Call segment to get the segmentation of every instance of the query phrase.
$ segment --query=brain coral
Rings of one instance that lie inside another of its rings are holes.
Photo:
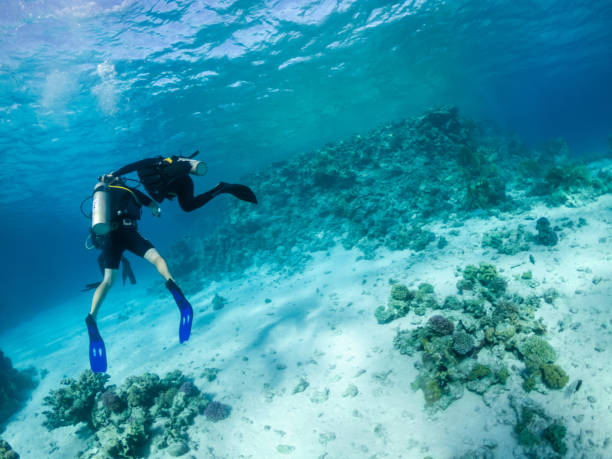
[[[391,289],[391,298],[395,300],[404,301],[408,301],[410,298],[410,293],[408,289],[405,285],[401,284],[394,284]]]
[[[231,411],[231,407],[216,401],[211,401],[206,407],[204,411],[205,416],[211,421],[216,422],[225,419],[229,416]]]
[[[187,397],[198,395],[199,393],[199,389],[190,381],[186,381],[179,387],[179,391],[184,393]]]
[[[473,337],[469,334],[461,331],[453,334],[453,350],[458,354],[462,356],[466,355],[472,350],[474,346],[474,342]]]
[[[101,394],[100,398],[104,406],[112,412],[115,413],[119,413],[123,410],[124,404],[122,400],[113,390],[109,389]]]
[[[519,351],[523,357],[528,370],[533,371],[540,369],[545,364],[553,363],[557,358],[557,354],[550,344],[540,337],[535,336],[531,336],[524,341],[519,347]]]
[[[541,368],[542,374],[542,378],[547,387],[554,389],[560,389],[564,387],[569,380],[568,376],[562,368],[557,365],[549,364],[544,364]]]
[[[437,334],[442,336],[452,334],[454,330],[454,326],[452,322],[448,319],[440,315],[433,315],[428,321],[428,326],[430,330]]]

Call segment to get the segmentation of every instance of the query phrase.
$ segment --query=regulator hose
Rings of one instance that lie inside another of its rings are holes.
[[[91,219],[91,214],[87,215],[84,211],[83,208],[83,204],[90,199],[92,199],[93,196],[89,196],[83,200],[80,205],[80,210],[83,216],[88,219]]]

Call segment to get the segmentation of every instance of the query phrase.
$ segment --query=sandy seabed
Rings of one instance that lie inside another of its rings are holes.
[[[517,370],[512,372],[506,386],[493,386],[483,397],[468,391],[445,411],[427,414],[422,392],[411,389],[420,355],[404,356],[392,347],[396,331],[422,325],[434,312],[421,317],[412,313],[387,325],[377,325],[373,310],[387,302],[390,278],[414,288],[423,281],[433,284],[439,298],[456,293],[457,269],[483,261],[492,262],[509,281],[508,290],[525,295],[553,287],[562,294],[553,304],[543,304],[536,314],[548,327],[547,339],[559,354],[558,364],[568,372],[571,383],[582,379],[581,389],[570,395],[567,390],[532,392],[527,396],[543,406],[551,415],[562,418],[568,429],[566,457],[612,458],[612,369],[609,358],[612,342],[612,195],[580,207],[539,208],[498,218],[473,218],[457,229],[439,222],[429,228],[450,242],[443,250],[432,245],[421,253],[379,251],[375,260],[364,260],[359,251],[334,250],[316,253],[304,272],[287,278],[253,268],[239,281],[210,283],[203,291],[189,294],[195,313],[192,336],[187,345],[178,344],[178,312],[170,296],[144,287],[114,288],[99,316],[99,327],[105,339],[109,361],[110,383],[119,385],[129,376],[152,372],[163,375],[177,368],[193,379],[199,388],[232,407],[231,417],[215,424],[199,416],[189,431],[191,451],[185,457],[405,458],[451,458],[481,447],[499,458],[525,457],[512,432],[516,417],[509,404],[509,396],[527,397]],[[49,432],[43,427],[43,399],[65,377],[76,377],[88,366],[86,329],[83,321],[90,299],[86,294],[1,335],[0,346],[18,368],[33,366],[46,372],[25,408],[15,415],[2,435],[24,459],[75,457],[88,446],[77,427],[65,427]],[[553,221],[586,219],[587,225],[566,230],[555,247],[532,246],[532,250],[508,257],[481,247],[483,232],[500,227],[531,223],[542,215]],[[228,299],[224,309],[214,310],[210,302],[216,293]],[[204,368],[219,368],[218,378],[210,383],[202,375]],[[530,269],[535,282],[530,285],[514,276]],[[520,361],[507,358],[508,368],[521,366]],[[166,451],[156,451],[150,457],[169,457]]]

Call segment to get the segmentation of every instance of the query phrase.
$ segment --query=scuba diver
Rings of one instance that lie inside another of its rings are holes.
[[[122,278],[123,284],[124,286],[128,278],[133,286],[136,284],[136,279],[130,264],[126,257],[122,255],[121,259],[122,271]],[[99,235],[90,228],[90,238],[92,245],[92,247],[87,246],[88,249],[95,248],[102,250],[105,242],[105,236]],[[103,277],[104,275],[105,268],[104,263],[104,255],[102,252],[98,257],[98,266]],[[89,291],[95,289],[100,285],[101,281],[86,284],[82,291],[83,292]]]
[[[105,239],[102,249],[104,264],[104,278],[94,292],[90,311],[85,320],[87,325],[90,342],[89,356],[92,372],[106,372],[107,364],[105,346],[96,324],[97,314],[116,277],[123,251],[128,250],[152,263],[166,281],[166,286],[174,298],[180,311],[179,340],[181,344],[189,339],[193,315],[193,309],[172,277],[165,261],[150,242],[137,232],[137,223],[142,213],[142,205],[150,208],[154,216],[160,216],[160,209],[150,197],[138,190],[127,186],[119,177],[105,183],[99,182],[94,189],[92,209],[92,228],[95,233],[104,235]]]
[[[197,151],[187,158],[173,156],[164,158],[160,156],[144,159],[127,165],[103,177],[104,181],[136,171],[148,194],[160,204],[165,198],[171,200],[177,196],[180,207],[186,212],[190,212],[200,208],[212,199],[222,193],[229,193],[241,200],[257,204],[256,196],[250,188],[244,185],[221,182],[214,188],[197,196],[194,196],[194,183],[189,174],[200,175],[205,175],[207,171],[206,163],[192,159],[200,152]]]

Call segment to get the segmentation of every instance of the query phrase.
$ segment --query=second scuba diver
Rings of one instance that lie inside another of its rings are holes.
[[[174,298],[180,311],[179,340],[181,344],[189,339],[193,315],[193,309],[172,277],[169,271],[165,260],[159,254],[150,241],[141,236],[137,230],[137,223],[142,213],[142,206],[149,206],[154,216],[159,216],[160,210],[156,203],[147,195],[136,189],[128,187],[120,178],[114,178],[102,188],[105,194],[105,203],[108,207],[109,231],[104,235],[105,240],[102,246],[104,265],[104,278],[94,292],[90,312],[86,319],[90,342],[89,354],[92,372],[106,372],[107,366],[106,352],[102,338],[98,330],[96,322],[97,313],[113,283],[116,277],[123,252],[128,250],[152,263],[165,280],[166,286]],[[94,194],[94,212],[101,207]]]
[[[177,196],[180,207],[186,212],[190,212],[201,207],[219,194],[228,193],[239,199],[256,204],[257,200],[255,195],[249,187],[239,184],[231,184],[222,182],[212,189],[194,197],[194,183],[189,174],[202,175],[206,174],[206,163],[192,159],[200,152],[197,151],[187,158],[173,156],[164,158],[160,156],[144,159],[127,165],[105,176],[104,181],[136,171],[142,184],[151,197],[160,203],[165,199],[172,199]]]

